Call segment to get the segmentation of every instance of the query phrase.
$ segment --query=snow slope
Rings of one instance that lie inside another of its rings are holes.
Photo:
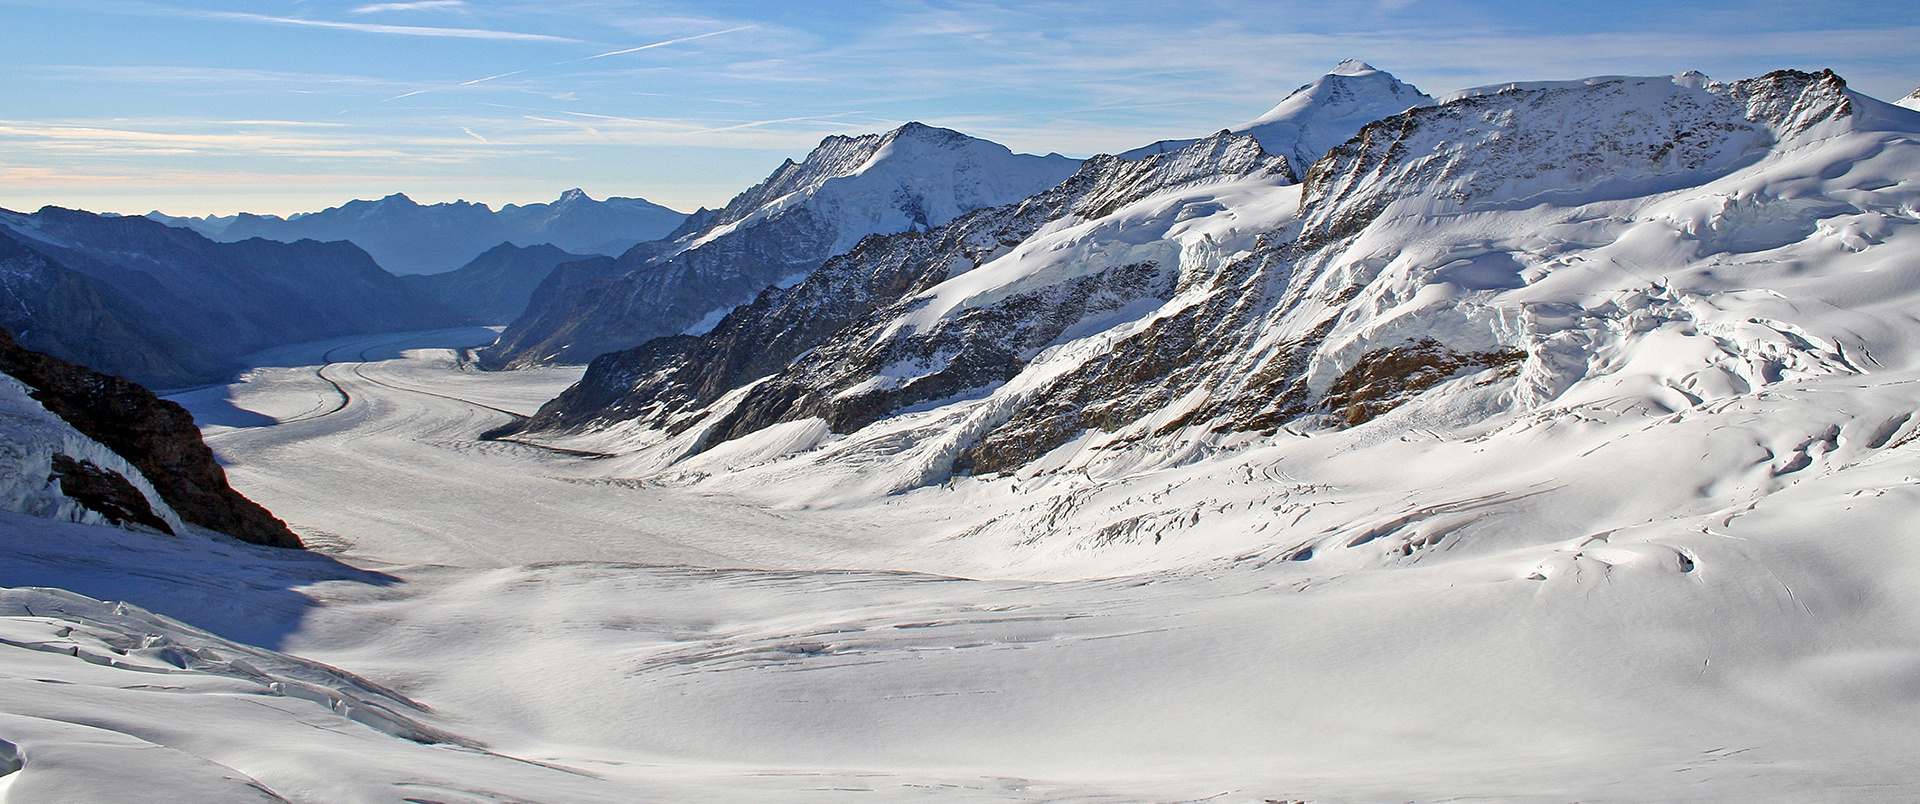
[[[719,210],[696,218],[668,244],[643,244],[624,254],[612,267],[590,269],[609,275],[576,282],[559,275],[536,291],[528,309],[483,356],[490,367],[520,367],[556,361],[582,363],[602,353],[633,347],[655,337],[708,331],[726,313],[772,285],[790,285],[869,235],[937,227],[973,210],[1013,203],[1057,184],[1075,171],[1079,162],[1060,156],[1016,155],[1003,146],[946,129],[911,123],[884,134],[827,137],[800,164],[788,160],[766,179]]]
[[[1351,138],[1366,124],[1414,108],[1433,105],[1433,98],[1364,62],[1350,60],[1342,62],[1333,71],[1298,89],[1265,114],[1228,130],[1254,137],[1268,153],[1284,157],[1296,178],[1328,151]],[[1120,154],[1122,159],[1137,159],[1152,154],[1178,150],[1197,140],[1167,140]]]
[[[739,512],[740,520],[708,517],[726,498],[608,476],[607,460],[472,441],[472,434],[554,385],[555,376],[463,372],[443,349],[474,334],[324,345],[353,400],[337,414],[272,426],[211,429],[242,486],[299,525],[326,521],[354,569],[315,556],[30,520],[3,519],[4,586],[59,586],[136,602],[121,608],[55,592],[11,591],[0,606],[4,738],[24,760],[8,794],[23,800],[122,800],[131,792],[206,800],[367,801],[841,801],[856,795],[886,801],[1693,801],[1902,800],[1920,790],[1911,689],[1920,654],[1912,638],[1919,562],[1900,516],[1920,495],[1920,454],[1901,446],[1915,426],[1842,438],[1836,471],[1821,464],[1753,507],[1541,542],[1521,529],[1501,544],[1396,553],[1399,531],[1304,562],[1216,551],[1247,544],[1233,518],[1307,536],[1334,522],[1373,529],[1366,511],[1392,512],[1425,529],[1474,512],[1518,446],[1385,438],[1363,426],[1130,476],[1079,495],[1081,512],[1209,499],[1201,526],[1092,544],[1075,529],[1025,545],[985,532],[954,540],[938,517],[1007,510],[1016,485],[1037,500],[1077,482],[1059,472],[918,492],[858,511]],[[1646,419],[1531,428],[1532,453],[1569,456],[1590,493],[1542,497],[1540,519],[1608,501],[1593,488],[1628,485],[1678,438],[1727,438],[1725,420],[1704,411],[1635,439]],[[264,411],[303,408],[316,369],[264,368],[228,400]],[[1794,391],[1802,411],[1846,394],[1851,412],[1903,398],[1909,374]],[[460,516],[425,497],[370,492],[434,483],[445,492],[527,501]],[[609,493],[640,517],[594,521]],[[143,554],[140,568],[97,561],[102,549]],[[395,737],[387,712],[433,743]],[[1403,497],[1411,482],[1433,483],[1426,500]],[[1154,568],[1114,576],[1127,561]]]

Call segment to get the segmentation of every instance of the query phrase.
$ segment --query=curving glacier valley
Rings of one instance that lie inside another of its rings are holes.
[[[1852,93],[1832,75],[1779,74],[1727,85],[1687,75],[1491,87],[1434,100],[1389,86],[1398,114],[1369,123],[1313,164],[1250,133],[1165,144],[1133,161],[1098,156],[1046,194],[873,236],[712,325],[577,366],[480,371],[473,354],[498,334],[480,327],[348,338],[259,352],[238,381],[179,394],[238,489],[291,523],[309,554],[1,514],[0,800],[551,802],[637,801],[1376,802],[1905,801],[1920,793],[1920,288],[1920,114]],[[739,351],[779,354],[772,370],[715,378]],[[1383,82],[1371,68],[1344,65],[1337,77]]]

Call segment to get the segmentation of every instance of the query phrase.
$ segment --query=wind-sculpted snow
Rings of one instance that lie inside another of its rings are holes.
[[[551,362],[585,362],[600,354],[635,346],[657,336],[706,332],[735,306],[745,303],[770,286],[792,284],[869,234],[930,229],[974,210],[1016,202],[1055,185],[1075,171],[1079,162],[1056,155],[1043,157],[1015,154],[1002,146],[952,131],[913,123],[884,134],[827,138],[801,163],[786,162],[767,179],[702,219],[702,225],[664,246],[643,244],[621,256],[608,279],[588,284],[560,283],[537,290],[526,314],[512,324],[483,356],[490,367],[515,367]]]

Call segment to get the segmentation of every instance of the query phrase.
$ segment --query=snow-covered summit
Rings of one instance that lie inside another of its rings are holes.
[[[1304,174],[1306,168],[1334,147],[1349,139],[1366,124],[1413,108],[1433,105],[1435,99],[1386,72],[1356,60],[1346,60],[1328,74],[1298,89],[1266,113],[1231,130],[1254,136],[1269,153],[1287,157],[1296,174]]]
[[[1355,135],[1366,124],[1412,108],[1433,105],[1433,97],[1362,61],[1349,59],[1340,63],[1331,72],[1295,90],[1265,114],[1228,130],[1253,136],[1268,153],[1286,158],[1296,177],[1329,150]],[[1126,160],[1185,148],[1198,140],[1177,140],[1160,142],[1120,154]]]
[[[527,312],[484,354],[490,365],[511,366],[550,361],[584,361],[603,353],[637,346],[656,336],[705,333],[728,312],[775,283],[793,283],[869,235],[933,229],[972,211],[1017,202],[1060,183],[1079,168],[1080,161],[1061,156],[1016,154],[1004,146],[943,128],[912,122],[886,133],[827,137],[801,162],[785,161],[771,175],[668,244],[644,244],[622,255],[617,264],[591,269],[608,274],[579,282],[556,282],[536,294]]]
[[[686,247],[699,246],[725,234],[802,206],[835,231],[830,253],[842,252],[868,234],[938,226],[970,210],[1011,203],[1058,183],[1078,168],[1078,161],[1056,154],[1045,156],[1015,154],[1004,145],[912,121],[884,134],[827,137],[800,164],[788,160],[764,181],[736,197],[716,214],[707,229],[683,240]]]
[[[1895,103],[1895,105],[1914,110],[1920,110],[1920,88]]]

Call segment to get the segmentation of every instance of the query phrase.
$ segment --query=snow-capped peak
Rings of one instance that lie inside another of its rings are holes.
[[[1365,62],[1351,59],[1341,62],[1331,72],[1299,88],[1262,116],[1230,129],[1233,133],[1253,136],[1267,153],[1284,157],[1295,176],[1304,175],[1306,168],[1334,147],[1353,137],[1368,123],[1414,108],[1433,105],[1435,100],[1418,89]],[[1154,154],[1179,150],[1200,140],[1187,139],[1163,141],[1119,154],[1121,158],[1133,161]]]
[[[1916,89],[1904,98],[1896,102],[1895,105],[1914,110],[1920,111],[1920,89]]]
[[[1356,76],[1379,71],[1368,63],[1354,59],[1342,60],[1330,74],[1346,76]]]
[[[586,194],[581,188],[573,188],[562,193],[554,203],[557,205],[562,204],[584,202],[590,203],[594,200]]]
[[[1076,169],[1079,161],[1056,155],[1042,156],[1015,154],[1005,146],[948,129],[911,122],[883,134],[826,137],[800,164],[789,160],[763,182],[732,200],[706,231],[687,240],[686,247],[695,247],[723,234],[802,205],[834,231],[832,254],[846,249],[866,234],[936,226],[974,209],[1014,202],[1057,184]]]

